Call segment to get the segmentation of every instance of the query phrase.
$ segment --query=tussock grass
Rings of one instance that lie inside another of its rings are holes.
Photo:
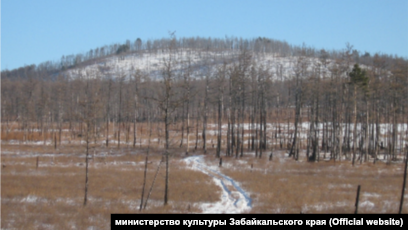
[[[265,156],[261,159],[250,156],[245,156],[239,159],[223,157],[223,165],[229,165],[221,168],[222,172],[237,181],[250,193],[254,204],[251,212],[258,213],[354,213],[357,188],[361,184],[359,213],[398,213],[403,175],[403,168],[401,164],[386,164],[379,162],[375,164],[369,163],[353,166],[348,161],[340,162],[320,162],[310,163],[301,158],[299,162],[289,158],[284,159],[276,157],[271,161]],[[216,164],[219,159],[206,158]],[[405,202],[403,212],[408,212],[408,206]],[[274,153],[282,157],[284,153],[278,151]]]
[[[139,213],[147,140],[147,126],[140,125],[138,131],[143,143],[142,147],[133,148],[131,142],[118,148],[116,144],[110,144],[108,148],[99,143],[90,145],[88,205],[83,206],[85,177],[85,146],[77,144],[64,144],[54,149],[54,145],[14,145],[2,144],[1,195],[2,209],[1,224],[3,228],[32,229],[85,229],[92,226],[97,229],[109,229],[110,213]],[[287,157],[283,151],[274,151],[273,160],[269,161],[269,152],[264,152],[261,159],[255,158],[254,153],[245,152],[243,158],[227,157],[223,156],[223,164],[219,170],[239,183],[243,189],[249,193],[253,201],[252,213],[354,213],[354,204],[356,196],[357,186],[361,184],[359,213],[398,213],[403,171],[402,162],[387,164],[381,162],[357,164],[353,167],[349,161],[323,161],[312,163],[306,161],[304,152],[300,153],[299,161]],[[169,204],[163,207],[165,170],[165,162],[162,163],[146,209],[140,213],[201,213],[200,205],[204,203],[213,203],[220,200],[221,189],[213,183],[211,177],[200,172],[189,169],[181,160],[185,157],[185,144],[179,149],[179,142],[173,141],[170,153]],[[145,196],[146,197],[164,152],[164,132],[159,133],[155,127],[155,132],[151,139],[161,139],[160,143],[152,141],[149,155]],[[218,166],[219,159],[215,157],[215,151],[209,143],[205,159],[209,165]],[[203,154],[200,141],[199,150],[194,150],[194,144],[190,143],[190,155]],[[171,140],[179,140],[181,133],[174,132]],[[406,197],[403,212],[408,213],[408,201]],[[37,157],[39,162],[37,169]]]
[[[74,226],[79,229],[85,229],[93,225],[96,229],[110,229],[110,213],[139,213],[139,207],[143,182],[144,164],[146,151],[139,149],[111,149],[96,148],[94,157],[89,160],[89,180],[88,201],[87,206],[83,207],[85,179],[85,167],[84,148],[80,146],[63,148],[51,156],[45,155],[52,153],[53,147],[38,148],[34,146],[31,153],[29,146],[24,146],[20,149],[16,146],[3,146],[1,151],[8,152],[18,151],[18,154],[2,154],[2,164],[6,167],[2,168],[1,178],[2,198],[2,214],[1,223],[3,228],[32,229],[70,229]],[[180,160],[182,154],[172,154],[170,158],[169,181],[169,203],[165,208],[163,204],[164,192],[165,162],[161,162],[161,167],[146,208],[142,213],[180,213],[201,212],[199,205],[204,202],[217,202],[220,198],[220,188],[213,184],[207,175],[186,168]],[[146,186],[145,191],[145,201],[158,165],[162,158],[162,151],[152,150],[149,155]],[[36,156],[39,156],[39,167],[36,168]]]

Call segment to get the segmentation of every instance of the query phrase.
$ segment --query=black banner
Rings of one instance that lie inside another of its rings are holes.
[[[388,214],[361,214],[357,215],[347,214],[111,214],[111,229],[133,229],[142,227],[145,228],[161,228],[174,226],[178,228],[189,228],[193,227],[210,228],[216,228],[228,226],[239,226],[261,228],[270,228],[274,226],[285,227],[299,226],[308,228],[310,227],[317,228],[321,227],[342,228],[349,226],[383,226],[397,228],[402,228],[408,219],[408,215]]]

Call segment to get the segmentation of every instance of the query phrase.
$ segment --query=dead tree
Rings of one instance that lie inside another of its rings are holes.
[[[207,152],[207,146],[206,142],[207,142],[206,136],[206,132],[208,115],[207,107],[208,105],[208,98],[209,80],[209,76],[205,76],[205,93],[203,101],[203,127],[202,134],[203,146],[204,154],[208,153]]]
[[[83,205],[85,206],[87,204],[88,186],[89,181],[88,176],[89,168],[88,170],[89,156],[89,145],[92,137],[92,133],[91,133],[95,120],[98,119],[98,112],[100,108],[100,102],[98,93],[99,89],[98,90],[99,84],[95,79],[91,84],[89,79],[86,79],[85,95],[83,99],[79,102],[82,106],[83,110],[82,116],[82,120],[86,125],[86,132],[85,136],[86,146],[86,154],[85,159],[86,169],[85,176],[84,201]]]

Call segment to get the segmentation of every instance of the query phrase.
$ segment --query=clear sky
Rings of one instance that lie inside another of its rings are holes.
[[[132,41],[139,37],[143,40],[169,37],[168,31],[176,31],[176,37],[190,37],[194,36],[220,38],[227,36],[247,38],[266,37],[279,40],[284,40],[293,45],[305,45],[320,48],[342,50],[348,42],[361,52],[367,51],[372,54],[376,52],[408,57],[408,0],[159,0],[1,0],[1,70],[12,69],[27,65],[59,60],[61,56],[86,52],[94,48],[115,43],[123,43],[128,39]]]

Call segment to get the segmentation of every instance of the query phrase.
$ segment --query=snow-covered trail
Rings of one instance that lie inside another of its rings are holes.
[[[249,212],[252,207],[252,200],[249,196],[238,184],[238,183],[229,177],[223,174],[218,170],[217,166],[207,166],[203,158],[205,156],[192,156],[184,159],[184,160],[193,170],[197,170],[202,172],[212,177],[215,183],[222,188],[222,193],[220,201],[215,203],[206,203],[201,206],[203,213],[238,213]]]

